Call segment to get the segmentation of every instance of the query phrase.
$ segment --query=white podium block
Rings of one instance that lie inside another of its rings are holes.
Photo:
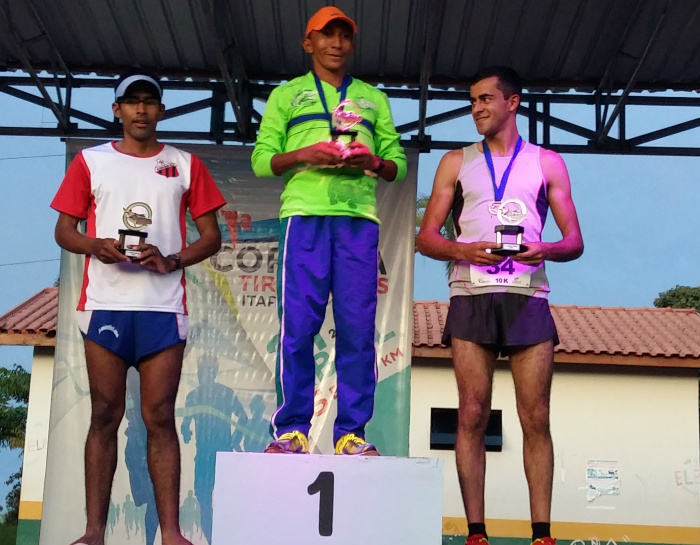
[[[442,526],[442,460],[426,458],[368,457],[317,455],[239,453],[219,452],[217,456],[213,503],[213,526],[212,545],[268,545],[279,542],[291,545],[354,545],[361,543],[380,545],[440,545]]]

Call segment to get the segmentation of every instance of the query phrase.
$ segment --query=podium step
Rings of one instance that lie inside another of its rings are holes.
[[[220,452],[217,456],[215,482],[213,494],[213,526],[212,545],[359,545],[440,545],[442,541],[442,460],[427,458],[367,457],[318,455],[269,454]]]

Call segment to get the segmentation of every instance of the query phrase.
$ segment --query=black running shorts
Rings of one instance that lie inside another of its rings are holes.
[[[488,347],[495,352],[505,355],[511,352],[512,348],[533,345],[553,339],[554,346],[560,343],[547,299],[509,293],[490,293],[470,296],[455,296],[450,299],[450,306],[443,336],[443,344],[450,346],[452,336]]]

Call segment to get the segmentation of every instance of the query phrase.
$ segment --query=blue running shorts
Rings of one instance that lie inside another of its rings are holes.
[[[109,350],[118,356],[131,366],[135,366],[148,357],[180,342],[185,342],[190,327],[187,315],[175,313],[147,311],[127,311],[93,310],[92,311],[77,311],[77,321],[79,329],[84,337]]]

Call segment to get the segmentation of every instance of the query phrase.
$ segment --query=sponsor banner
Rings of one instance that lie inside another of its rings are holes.
[[[219,252],[207,260],[185,270],[190,328],[176,406],[176,425],[181,441],[181,473],[180,523],[185,536],[196,545],[210,544],[215,455],[219,451],[261,452],[270,439],[269,420],[276,407],[274,375],[278,328],[276,277],[277,272],[279,224],[278,216],[282,179],[257,179],[250,168],[251,147],[184,145],[179,147],[197,154],[209,168],[228,204],[217,213],[223,243]],[[377,193],[381,220],[378,310],[375,335],[379,376],[374,417],[367,430],[368,440],[376,443],[383,454],[408,455],[409,368],[412,333],[412,296],[417,154],[409,154],[409,177],[399,184],[379,183]],[[83,452],[90,416],[90,398],[81,336],[74,317],[83,274],[84,257],[62,252],[58,332],[54,370],[46,475],[40,544],[70,543],[84,532],[85,514]],[[111,497],[106,536],[107,544],[148,545],[160,541],[153,491],[146,464],[146,431],[141,417],[138,373],[131,368],[127,375],[126,413],[118,432],[118,463]],[[335,414],[334,329],[330,304],[325,321],[315,341],[316,389],[311,441],[314,452],[332,453],[332,420]],[[95,141],[68,140],[68,162],[83,148],[94,145]],[[160,165],[164,177],[178,176],[182,169],[177,165]],[[187,223],[188,243],[197,238],[196,228],[188,216]]]

